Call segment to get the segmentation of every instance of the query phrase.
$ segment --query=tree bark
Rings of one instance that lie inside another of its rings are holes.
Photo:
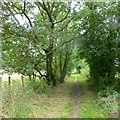
[[[49,41],[50,43],[48,49],[46,51],[46,63],[47,73],[48,85],[53,84],[51,85],[56,86],[56,82],[53,72],[52,63],[53,65],[53,42],[54,44],[53,38],[53,34],[54,24],[52,18],[51,16],[50,18],[51,13],[49,16],[49,21],[51,24],[51,29],[49,37]]]
[[[64,79],[66,75],[68,62],[69,58],[68,60],[68,52],[66,51],[64,60],[64,64],[62,66],[62,52],[60,50],[60,83],[63,83],[64,81]]]
[[[24,88],[24,77],[25,76],[21,75],[22,85]]]
[[[47,81],[48,85],[49,85],[53,84],[51,85],[56,86],[56,81],[54,77],[52,66],[53,62],[53,56],[52,47],[48,47],[50,48],[46,51],[46,65],[47,77]]]
[[[60,65],[59,63],[60,67],[60,83],[63,83],[64,81],[63,75],[62,62],[62,53],[60,49],[60,55],[59,53],[60,61]]]

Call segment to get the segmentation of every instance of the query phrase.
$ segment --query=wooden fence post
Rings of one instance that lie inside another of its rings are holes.
[[[11,84],[11,76],[9,74],[8,79],[8,83],[10,87]]]
[[[25,76],[21,75],[22,83],[23,88],[24,86],[24,77]]]

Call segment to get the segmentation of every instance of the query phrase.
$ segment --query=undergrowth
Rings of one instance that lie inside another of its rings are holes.
[[[3,99],[2,101],[3,103],[3,115],[1,116],[5,117],[14,118],[12,117],[22,118],[22,117],[26,118],[31,116],[32,112],[32,108],[31,99],[35,91],[36,92],[41,93],[45,93],[49,90],[45,89],[47,88],[47,86],[44,81],[40,80],[34,81],[32,79],[31,83],[26,77],[24,80],[24,88],[22,85],[20,81],[20,79],[11,79],[12,83],[11,81],[11,86],[9,86],[7,81],[3,81],[2,86],[2,91],[3,97],[2,95]],[[49,95],[50,92],[49,91],[47,95]]]
[[[114,118],[118,118],[118,113],[119,115],[118,111],[119,107],[119,102],[120,94],[117,92],[113,90],[105,89],[107,90],[101,90],[98,95],[98,104],[102,109],[102,111],[106,114],[111,118],[111,117]]]

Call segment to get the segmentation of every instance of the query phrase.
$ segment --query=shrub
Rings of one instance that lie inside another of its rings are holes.
[[[118,106],[119,100],[118,102],[119,98],[119,93],[113,90],[107,89],[105,90],[103,90],[98,93],[98,105],[102,108],[103,112],[110,116],[111,117],[118,117]]]
[[[32,86],[35,91],[39,93],[45,93],[46,91],[47,85],[45,81],[41,79],[37,80],[39,79],[35,80],[32,80],[31,83]]]

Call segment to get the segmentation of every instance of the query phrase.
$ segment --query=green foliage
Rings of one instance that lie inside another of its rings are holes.
[[[31,83],[30,83],[34,90],[39,93],[46,93],[47,85],[45,80],[39,79],[36,80],[32,79]]]
[[[107,86],[110,86],[114,84],[115,82],[115,76],[117,69],[119,65],[119,49],[118,44],[119,46],[119,39],[118,41],[119,35],[118,14],[117,9],[118,11],[118,3],[86,3],[86,6],[89,11],[83,20],[80,25],[80,28],[84,31],[83,34],[82,39],[80,42],[80,47],[79,51],[81,59],[82,58],[86,58],[87,63],[89,64],[90,70],[90,74],[92,81],[93,79],[94,86],[96,86],[96,89],[99,90],[103,89]],[[114,20],[113,18],[114,15]]]
[[[82,102],[83,106],[83,107],[80,112],[79,117],[84,118],[99,118],[97,117],[101,118],[104,118],[105,117],[101,110],[99,109],[100,108],[95,105],[97,104],[94,100],[93,102],[90,98],[90,100],[84,103],[84,105]]]
[[[25,3],[27,4],[16,2],[11,3],[5,2],[0,4],[3,12],[2,18],[3,22],[2,31],[2,35],[3,43],[2,41],[3,53],[3,69],[9,73],[15,72],[20,73],[26,75],[31,75],[34,73],[39,73],[39,76],[41,76],[40,72],[42,70],[46,71],[46,79],[50,79],[51,82],[53,77],[56,81],[60,80],[64,81],[64,78],[66,74],[70,75],[71,72],[74,68],[79,66],[84,67],[84,60],[89,64],[90,70],[90,76],[93,81],[94,85],[99,90],[103,89],[107,86],[112,86],[115,82],[115,76],[116,72],[120,72],[120,55],[119,26],[119,2],[102,2],[104,3],[98,2],[86,2],[82,4],[76,3],[73,9],[71,3],[61,2],[62,3],[52,2],[47,2]],[[83,59],[83,60],[79,60],[78,56]],[[17,18],[17,14],[21,19],[21,20]],[[75,8],[77,6],[78,10]]]
[[[30,99],[33,95],[33,89],[29,86],[29,82],[24,82],[26,83],[24,87],[23,88],[20,84],[19,78],[17,81],[15,80],[12,81],[12,86],[8,86],[8,83],[7,82],[3,82],[3,87],[2,85],[3,91],[2,89],[3,95],[3,114],[7,115],[9,118],[18,117],[16,118],[21,118],[25,117],[23,118],[29,117],[32,111],[32,106],[30,102]]]
[[[113,90],[107,89],[108,90],[103,90],[98,93],[98,105],[102,108],[103,112],[111,117],[118,117],[118,111],[119,107],[118,109],[119,105],[119,93]]]
[[[30,103],[26,103],[22,101],[22,103],[14,103],[9,106],[9,111],[11,111],[10,116],[19,118],[23,118],[24,116],[24,118],[28,117],[32,110],[31,104]],[[16,105],[16,109],[15,107]]]
[[[119,88],[120,82],[120,78],[116,78],[115,80],[116,82],[114,86],[114,90],[118,92],[119,94],[120,92],[120,86]]]
[[[75,74],[77,78],[78,81],[85,81],[86,80],[86,76],[79,74]]]
[[[59,75],[60,73],[59,69],[55,69],[60,67],[64,68],[63,72],[66,76],[67,71],[68,63],[69,65],[70,58],[69,58],[72,53],[72,47],[73,45],[69,42],[75,39],[73,34],[76,34],[75,24],[73,24],[73,19],[70,7],[70,4],[62,2],[61,3],[53,2],[48,2],[46,3],[41,1],[39,4],[38,2],[32,3],[20,3],[16,1],[17,2],[8,3],[10,2],[2,3],[0,4],[3,12],[4,13],[2,17],[3,23],[2,29],[3,49],[3,59],[4,63],[3,65],[3,69],[9,73],[10,72],[15,72],[20,73],[24,75],[33,75],[31,74],[38,72],[40,77],[41,76],[40,72],[42,70],[46,71],[47,78],[56,78],[56,80],[60,79]],[[62,49],[62,57],[59,56],[59,51],[61,51]],[[61,58],[62,64],[61,66],[59,63],[59,58]],[[69,56],[65,57],[66,53]],[[49,55],[47,54],[52,53]]]

